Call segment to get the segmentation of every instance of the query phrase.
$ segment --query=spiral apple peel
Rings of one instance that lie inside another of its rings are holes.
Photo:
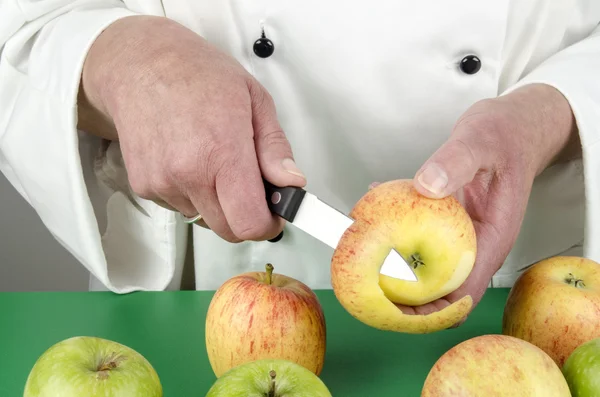
[[[354,318],[377,329],[408,333],[429,333],[448,328],[462,320],[471,310],[473,303],[472,298],[468,295],[440,310],[426,315],[403,313],[397,305],[416,306],[431,302],[448,294],[462,285],[472,271],[476,256],[476,234],[471,218],[457,199],[451,196],[443,199],[430,199],[418,193],[413,186],[412,180],[395,180],[378,185],[366,193],[355,205],[350,214],[355,221],[345,232],[333,254],[331,265],[332,287],[339,302]],[[392,278],[379,273],[382,263],[392,248],[397,250],[413,268],[418,280],[414,282]]]

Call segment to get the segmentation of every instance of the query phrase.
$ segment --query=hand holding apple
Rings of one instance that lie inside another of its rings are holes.
[[[233,277],[224,283],[216,292],[210,304],[206,319],[206,347],[210,363],[217,378],[230,369],[244,363],[261,359],[285,359],[296,363],[319,375],[323,367],[326,345],[326,329],[323,311],[316,295],[309,287],[299,281],[281,274],[274,274],[272,265],[267,263],[266,272],[250,272]]]
[[[452,396],[471,397],[487,396],[554,397],[571,397],[567,383],[559,368],[547,354],[536,346],[517,338],[501,335],[484,335],[469,339],[455,346],[442,355],[431,369],[424,383],[421,397],[448,397]]]
[[[502,327],[502,333],[520,338],[536,345],[550,355],[560,367],[578,346],[590,340],[600,337],[600,264],[590,259],[576,257],[556,256],[538,262],[522,273],[511,289],[505,306]]]
[[[159,377],[150,363],[139,353],[128,347],[113,341],[95,337],[80,336],[67,339],[57,343],[45,351],[38,359],[34,365],[26,381],[23,397],[162,397],[163,392]]]
[[[334,252],[331,265],[332,286],[336,296],[344,308],[361,322],[380,329],[411,333],[424,333],[437,331],[451,326],[466,316],[471,307],[471,298],[467,295],[439,311],[426,315],[404,314],[398,305],[418,305],[437,300],[458,288],[470,274],[476,255],[476,239],[473,225],[467,213],[455,198],[431,199],[419,194],[410,180],[397,180],[380,184],[367,192],[355,206],[350,214],[355,221],[345,233]],[[417,282],[399,280],[380,275],[379,271],[384,259],[393,247],[413,266],[418,278]]]
[[[229,370],[224,374],[213,384],[206,397],[247,397],[251,396],[272,397],[332,397],[327,387],[316,374],[302,366],[287,360],[278,360],[264,359],[244,363]]]
[[[553,87],[543,84],[529,84],[497,98],[481,100],[473,105],[459,118],[448,140],[426,161],[415,175],[414,188],[423,196],[444,201],[440,206],[447,205],[454,206],[449,198],[454,195],[459,196],[473,223],[477,238],[477,254],[475,264],[462,284],[454,290],[432,301],[430,291],[448,292],[452,283],[436,286],[432,279],[445,279],[439,272],[443,268],[452,269],[459,268],[456,281],[460,280],[469,267],[467,259],[461,266],[457,261],[447,267],[440,260],[433,266],[421,266],[418,258],[411,258],[422,270],[424,283],[392,283],[384,278],[381,286],[387,290],[386,295],[397,302],[402,300],[392,291],[402,291],[405,305],[400,306],[404,313],[420,315],[410,319],[395,312],[393,307],[382,300],[380,291],[373,287],[375,275],[370,265],[378,265],[386,250],[404,241],[413,239],[413,244],[428,243],[441,236],[442,241],[451,241],[456,238],[456,229],[434,230],[442,227],[430,219],[427,223],[414,222],[408,226],[399,226],[407,216],[418,219],[417,209],[403,207],[396,209],[394,200],[385,198],[382,191],[370,192],[358,204],[354,215],[362,218],[348,231],[334,258],[332,276],[342,304],[362,321],[379,328],[407,332],[433,332],[461,322],[482,297],[492,277],[504,262],[518,235],[535,177],[552,164],[581,155],[576,126],[568,101]],[[384,228],[368,225],[369,220],[380,225],[384,217],[390,217],[390,225]],[[366,280],[357,287],[347,287],[363,274]],[[464,246],[437,251],[442,254],[465,250]],[[421,225],[436,236],[428,239]],[[384,233],[398,234],[393,242]],[[407,197],[405,193],[400,193],[400,202]],[[435,268],[435,276],[425,270]],[[415,245],[412,249],[425,249]]]
[[[535,178],[549,166],[581,155],[577,129],[569,103],[559,91],[547,84],[529,84],[518,88],[504,95],[479,101],[474,104],[458,119],[448,140],[425,162],[415,176],[415,187],[423,195],[433,198],[443,198],[454,194],[460,197],[475,226],[478,252],[474,269],[461,287],[444,298],[427,305],[415,307],[413,313],[427,313],[437,310],[467,295],[472,297],[475,307],[485,292],[492,277],[502,265],[510,252],[519,233]]]

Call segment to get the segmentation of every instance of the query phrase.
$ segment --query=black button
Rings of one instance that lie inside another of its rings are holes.
[[[468,55],[461,60],[460,64],[460,68],[464,73],[469,74],[474,74],[478,72],[481,68],[481,62],[479,58],[477,56],[473,55]]]
[[[279,235],[272,239],[268,240],[270,242],[274,243],[280,241],[282,239],[284,232],[282,231]]]
[[[253,48],[254,52],[258,57],[263,58],[268,58],[273,54],[274,50],[274,45],[272,41],[265,36],[263,31],[261,38],[255,41]]]

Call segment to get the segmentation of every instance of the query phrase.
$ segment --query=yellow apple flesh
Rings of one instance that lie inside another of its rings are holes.
[[[421,397],[444,397],[448,396],[475,397],[485,396],[504,397],[512,396],[533,397],[571,397],[568,385],[560,369],[546,353],[537,347],[520,339],[502,335],[485,335],[475,337],[456,345],[439,358],[430,371],[423,385]]]
[[[504,311],[502,329],[503,334],[514,336],[534,344],[550,355],[561,368],[565,361],[578,346],[587,341],[600,337],[600,264],[589,259],[570,256],[556,256],[538,262],[521,274],[511,289]]]
[[[471,296],[466,296],[437,312],[426,315],[403,314],[396,304],[415,306],[431,302],[457,289],[467,278],[472,270],[476,255],[476,237],[473,224],[468,214],[458,201],[452,196],[442,199],[430,199],[415,191],[412,180],[395,180],[378,185],[365,194],[352,209],[350,215],[355,221],[346,231],[334,252],[331,265],[332,286],[338,300],[349,313],[362,322],[378,329],[409,333],[428,333],[448,328],[463,319],[473,306]],[[380,274],[381,265],[391,249],[396,249],[412,267],[419,280],[415,282],[396,279]]]
[[[316,295],[309,287],[299,281],[281,274],[272,274],[273,268],[269,263],[266,272],[250,272],[236,276],[228,280],[217,290],[210,303],[206,318],[205,330],[206,346],[209,360],[215,375],[219,377],[230,369],[248,362],[263,359],[276,359],[292,361],[319,375],[323,366],[326,347],[326,329],[323,311]]]

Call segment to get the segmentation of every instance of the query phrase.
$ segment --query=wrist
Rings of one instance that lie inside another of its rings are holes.
[[[83,69],[81,83],[83,94],[88,103],[105,115],[109,117],[108,103],[116,85],[122,84],[132,66],[132,61],[139,62],[138,57],[140,52],[136,50],[134,42],[146,41],[140,36],[139,27],[156,17],[138,16],[130,16],[116,21],[103,31],[91,46],[86,58]]]
[[[127,92],[131,90],[132,85],[139,88],[140,79],[151,79],[153,69],[144,65],[153,65],[157,60],[152,58],[155,52],[152,47],[158,44],[163,26],[176,23],[165,18],[150,16],[129,16],[116,21],[104,30],[95,41],[88,52],[83,68],[78,99],[79,127],[91,133],[110,139],[117,139],[117,133],[114,124],[115,111],[119,108],[119,102],[126,100]]]
[[[125,27],[139,16],[124,18],[116,21],[106,28],[96,39],[89,50],[83,66],[78,97],[78,128],[111,141],[119,138],[113,121],[107,108],[105,99],[116,76],[122,72],[119,68],[120,62],[114,57],[121,55],[127,49],[122,47],[123,43],[116,40],[122,33]]]
[[[536,176],[543,172],[548,167],[561,162],[568,161],[581,155],[578,132],[573,113],[568,101],[558,90],[548,84],[531,84],[522,87],[505,96],[503,100],[510,101],[512,109],[520,116],[515,117],[515,133],[521,134],[527,137],[532,158],[533,170]]]

